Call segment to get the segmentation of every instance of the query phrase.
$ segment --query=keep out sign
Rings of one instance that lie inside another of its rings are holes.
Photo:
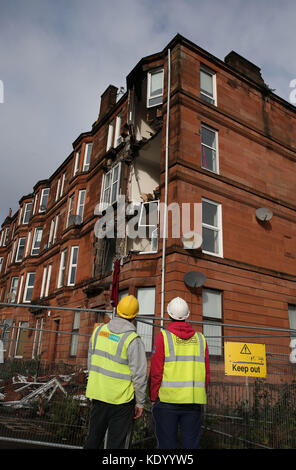
[[[266,377],[266,353],[264,344],[245,343],[237,342],[224,342],[225,372],[226,375],[248,376],[253,377]]]

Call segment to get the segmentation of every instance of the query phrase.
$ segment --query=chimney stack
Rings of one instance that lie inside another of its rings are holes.
[[[99,114],[98,119],[102,118],[116,103],[117,98],[117,94],[118,88],[112,85],[109,85],[105,91],[101,96],[100,110]]]

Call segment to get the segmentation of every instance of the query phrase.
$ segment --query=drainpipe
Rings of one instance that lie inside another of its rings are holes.
[[[161,272],[162,276],[161,281],[161,327],[163,327],[164,309],[165,282],[165,270],[166,242],[167,234],[168,212],[167,204],[168,194],[168,172],[169,138],[169,129],[170,107],[170,92],[171,70],[171,64],[170,49],[168,49],[168,72],[167,95],[167,108],[166,123],[166,127],[165,160],[165,180],[164,193],[165,197],[164,200],[163,223],[163,235],[162,258],[162,267]]]

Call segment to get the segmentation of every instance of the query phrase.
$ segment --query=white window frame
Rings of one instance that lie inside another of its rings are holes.
[[[73,193],[69,198],[68,206],[68,210],[67,223],[66,228],[68,228],[70,224],[70,218],[73,213],[75,197],[75,193]]]
[[[13,300],[9,300],[10,303],[15,303],[17,298],[17,294],[19,281],[19,277],[17,276],[13,276],[11,280],[11,283],[9,293],[10,294],[14,293],[15,297],[16,298],[12,301]],[[16,283],[16,285],[13,284]]]
[[[109,123],[108,130],[107,143],[106,148],[106,152],[112,147],[114,131],[114,127],[115,121],[114,119]]]
[[[80,162],[81,149],[80,148],[77,152],[76,150],[75,157],[75,161],[74,166],[73,177],[79,172]]]
[[[85,200],[86,190],[80,190],[78,195],[77,210],[76,209],[77,215],[79,215],[81,218],[81,222],[83,221],[83,217],[84,211]]]
[[[159,199],[154,201],[142,202],[141,207],[139,219],[139,227],[148,228],[154,228],[154,229],[151,234],[151,250],[147,251],[141,251],[140,254],[157,253],[158,251],[158,236],[159,216]],[[148,215],[146,210],[146,216],[148,220],[145,221],[148,222],[144,224],[143,225],[142,220],[144,209],[144,207],[148,207],[151,204],[157,204],[157,224],[149,224],[149,212],[148,210]],[[153,249],[153,245],[155,245],[155,249]]]
[[[59,199],[60,195],[60,189],[61,181],[61,177],[58,178],[56,193],[55,201],[57,201]]]
[[[19,289],[18,293],[17,302],[19,304],[21,300],[22,292],[24,278],[24,274],[22,274],[21,277],[19,285]]]
[[[24,329],[24,333],[26,333],[28,331],[25,329],[29,327],[29,322],[27,321],[20,321],[18,325],[17,331],[17,335],[14,352],[14,357],[19,359],[23,358],[23,355],[16,355],[19,344],[21,333],[22,328]],[[24,338],[24,343],[26,340],[26,338]]]
[[[44,266],[43,272],[42,283],[41,287],[40,298],[47,297],[49,293],[49,289],[51,277],[52,268],[52,264],[47,265],[49,266]]]
[[[147,315],[151,316],[155,315],[156,288],[154,287],[137,287],[137,296],[139,303],[139,315]],[[141,338],[144,343],[146,352],[152,352],[153,336],[153,320],[147,320],[147,322],[151,322],[151,325],[146,324],[148,323],[137,322],[137,331]],[[151,311],[147,311],[145,305],[145,308],[142,304],[141,293],[146,291],[146,301],[147,297],[151,303]]]
[[[74,314],[72,330],[71,335],[70,355],[70,357],[76,357],[77,355],[79,337],[80,319],[80,312],[75,310]]]
[[[26,245],[25,254],[25,256],[26,258],[29,252],[31,239],[32,233],[31,229],[28,234],[28,237]]]
[[[101,191],[101,202],[102,206],[109,206],[116,202],[120,193],[120,188],[121,166],[121,162],[119,162],[109,171],[103,175],[103,179]],[[117,183],[116,199],[112,200],[113,188],[114,184],[115,184]],[[111,175],[110,183],[108,187],[105,187],[108,175]],[[117,180],[114,180],[115,169],[117,168],[118,166],[118,175]],[[105,194],[109,189],[109,195],[108,200],[105,200]]]
[[[21,262],[24,257],[25,251],[26,241],[26,237],[20,237],[18,241],[17,251],[16,253],[15,262]],[[23,245],[23,254],[21,258],[19,258],[19,253],[21,246],[22,240],[24,240]]]
[[[113,145],[115,149],[120,143],[121,143],[122,139],[120,134],[122,117],[122,111],[120,111],[116,117],[115,120],[115,126],[114,141]]]
[[[68,275],[68,280],[67,285],[70,286],[74,286],[75,284],[77,271],[78,263],[79,247],[77,246],[72,246],[71,249],[69,266]],[[73,262],[75,252],[77,253],[77,257],[76,255],[77,260],[75,264],[74,261]],[[71,281],[72,273],[73,269],[74,271],[74,281]]]
[[[40,356],[42,341],[43,332],[44,318],[43,318],[36,319],[35,333],[34,336],[32,352],[32,359],[37,359],[39,355]],[[37,352],[36,349],[36,345],[37,347]]]
[[[67,261],[67,256],[68,250],[66,247],[61,253],[60,263],[59,270],[58,281],[57,288],[60,288],[64,286],[65,282],[65,276]]]
[[[218,131],[203,123],[201,125],[201,167],[207,170],[207,171],[211,171],[212,173],[219,174],[219,153],[218,148],[219,150],[218,141]],[[205,147],[209,149],[213,152],[215,152],[215,166],[213,163],[213,167],[217,166],[216,167],[216,168],[212,170],[208,168],[203,163],[203,148]],[[216,147],[212,147],[202,142],[202,129],[205,129],[215,134],[215,143]]]
[[[33,216],[36,212],[38,199],[39,193],[39,192],[37,192],[34,198],[33,213],[32,212]]]
[[[152,70],[147,73],[147,108],[150,108],[155,106],[159,106],[161,105],[163,101],[164,81],[164,69],[162,68],[157,68],[159,69]],[[152,96],[151,95],[151,86],[152,76],[158,74],[162,72],[162,91],[158,95]],[[153,99],[154,100],[155,100],[158,99],[156,103],[151,103]]]
[[[26,202],[25,206],[23,218],[22,224],[28,224],[29,222],[32,209],[32,207],[33,203],[31,202],[27,203]],[[29,210],[28,207],[28,206],[30,206]]]
[[[52,243],[54,231],[55,225],[55,218],[54,216],[51,220],[50,227],[48,243],[48,247],[50,247]]]
[[[222,225],[222,207],[221,203],[218,203],[212,200],[210,200],[206,198],[202,198],[202,204],[203,202],[216,206],[217,210],[217,226],[213,226],[205,223],[202,220],[202,228],[208,229],[213,231],[217,233],[218,251],[217,253],[210,251],[206,251],[204,248],[202,251],[203,253],[208,254],[219,257],[223,257],[223,246]]]
[[[50,188],[43,188],[41,194],[41,196],[39,204],[39,213],[43,213],[46,212],[48,204],[49,196],[50,192]],[[43,200],[46,200],[46,204],[43,204]]]
[[[223,327],[222,323],[223,319],[223,292],[215,289],[203,288],[202,291],[203,318],[203,333],[206,339],[208,346],[209,354],[213,356],[220,357],[223,355]],[[211,294],[215,296],[220,298],[220,303],[217,311],[209,312],[205,312],[205,296]],[[211,322],[211,324],[206,324],[207,320]]]
[[[91,157],[92,149],[93,144],[91,143],[86,143],[85,146],[84,158],[83,167],[83,171],[87,171],[89,170]]]
[[[62,181],[60,190],[60,194],[59,197],[62,197],[64,190],[65,180],[66,176],[66,172],[64,172],[62,176]]]
[[[3,246],[7,246],[8,241],[9,237],[9,231],[10,227],[6,227],[5,230],[3,242]]]
[[[28,272],[26,276],[26,280],[24,292],[23,298],[23,302],[26,303],[30,303],[32,298],[32,296],[30,300],[27,300],[27,298],[28,290],[31,289],[32,291],[32,295],[33,297],[34,286],[35,282],[36,274],[35,272]],[[31,277],[32,275],[33,277],[33,284],[29,284]]]
[[[201,81],[201,74],[203,73],[212,76],[212,80],[213,96],[210,96],[206,91],[201,89],[201,85],[200,88],[200,95],[203,100],[213,105],[217,106],[217,97],[216,76],[216,72],[210,69],[204,65],[200,63],[200,83]],[[210,100],[214,102],[212,102],[208,101]]]
[[[2,270],[3,265],[4,257],[0,257],[0,275]]]
[[[53,235],[52,244],[55,244],[57,238],[57,234],[60,217],[60,214],[57,214],[55,217],[54,231]]]
[[[34,233],[34,235],[31,250],[31,255],[34,256],[38,256],[40,252],[41,248],[41,244],[43,233],[43,228],[41,227],[36,227]],[[34,246],[38,243],[38,239],[37,238],[39,233],[41,233],[40,242],[40,246],[38,247]],[[38,252],[35,251],[39,250],[38,251]]]

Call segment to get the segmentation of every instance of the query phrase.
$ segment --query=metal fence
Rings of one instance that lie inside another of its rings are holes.
[[[294,331],[253,326],[220,324],[222,334],[214,336],[214,328],[208,331],[207,341],[209,345],[211,377],[208,393],[208,402],[203,411],[203,432],[201,444],[202,448],[269,448],[296,448],[296,398],[295,365],[291,361],[290,339]],[[87,381],[86,358],[89,335],[81,334],[77,331],[65,332],[43,328],[41,322],[37,328],[29,328],[27,324],[20,326],[10,325],[9,329],[0,325],[0,337],[5,347],[4,362],[0,364],[0,446],[4,447],[7,440],[23,443],[39,444],[45,447],[60,447],[81,448],[85,442],[88,426],[90,403],[85,397],[85,390]],[[238,342],[251,348],[251,344],[264,344],[266,351],[266,377],[225,375],[224,348],[226,342]],[[147,396],[147,401],[143,417],[135,422],[132,447],[150,449],[155,448],[155,442],[151,412],[151,405]],[[43,361],[43,353],[48,347],[56,348],[58,343],[59,352],[54,361]],[[200,331],[204,328],[203,322],[192,322],[193,326]],[[159,319],[154,318],[154,327],[159,328],[161,323]],[[30,351],[29,359],[23,360],[26,351]],[[143,323],[152,321],[141,319]]]

